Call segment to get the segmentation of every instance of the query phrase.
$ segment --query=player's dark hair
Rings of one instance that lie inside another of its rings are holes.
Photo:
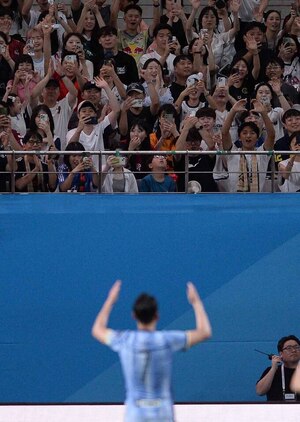
[[[157,314],[157,312],[158,308],[156,299],[154,297],[149,295],[145,293],[141,293],[137,298],[133,306],[133,311],[135,316],[138,321],[142,323],[147,324],[153,321]]]

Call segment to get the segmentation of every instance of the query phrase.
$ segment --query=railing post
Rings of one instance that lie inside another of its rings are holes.
[[[275,191],[275,154],[273,149],[272,153],[271,162],[271,193],[274,193]]]
[[[12,154],[12,163],[13,163],[11,171],[11,193],[15,193],[15,170],[14,163],[16,162],[15,157],[15,152],[13,149]]]
[[[188,170],[189,160],[189,155],[188,151],[186,151],[185,158],[184,163],[185,161],[185,175],[184,173],[185,179],[185,192],[187,195],[188,191],[189,174]]]

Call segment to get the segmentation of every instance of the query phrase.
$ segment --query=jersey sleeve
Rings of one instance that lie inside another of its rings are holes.
[[[165,334],[166,340],[170,347],[173,353],[178,351],[187,349],[188,345],[187,338],[187,333],[184,331],[167,331],[163,333]]]

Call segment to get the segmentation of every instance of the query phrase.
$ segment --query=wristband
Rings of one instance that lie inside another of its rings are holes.
[[[160,7],[160,4],[153,4],[153,7],[158,8],[156,7]]]

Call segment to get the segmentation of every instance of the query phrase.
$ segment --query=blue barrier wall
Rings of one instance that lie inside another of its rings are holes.
[[[213,325],[213,339],[189,351],[176,355],[174,366],[174,395],[176,401],[250,401],[259,399],[255,396],[255,382],[269,362],[264,356],[254,352],[255,347],[269,353],[276,352],[277,338],[292,333],[299,335],[299,283],[300,263],[299,256],[300,236],[299,213],[300,195],[174,195],[170,196],[50,195],[13,195],[0,197],[0,230],[2,275],[0,301],[0,402],[121,402],[124,397],[123,381],[117,355],[95,341],[90,334],[91,326],[111,284],[117,277],[123,280],[122,294],[113,312],[110,326],[117,328],[135,327],[130,315],[131,305],[138,292],[146,290],[157,296],[161,307],[160,328],[186,329],[194,326],[193,312],[185,297],[185,283],[191,279],[199,288]]]

